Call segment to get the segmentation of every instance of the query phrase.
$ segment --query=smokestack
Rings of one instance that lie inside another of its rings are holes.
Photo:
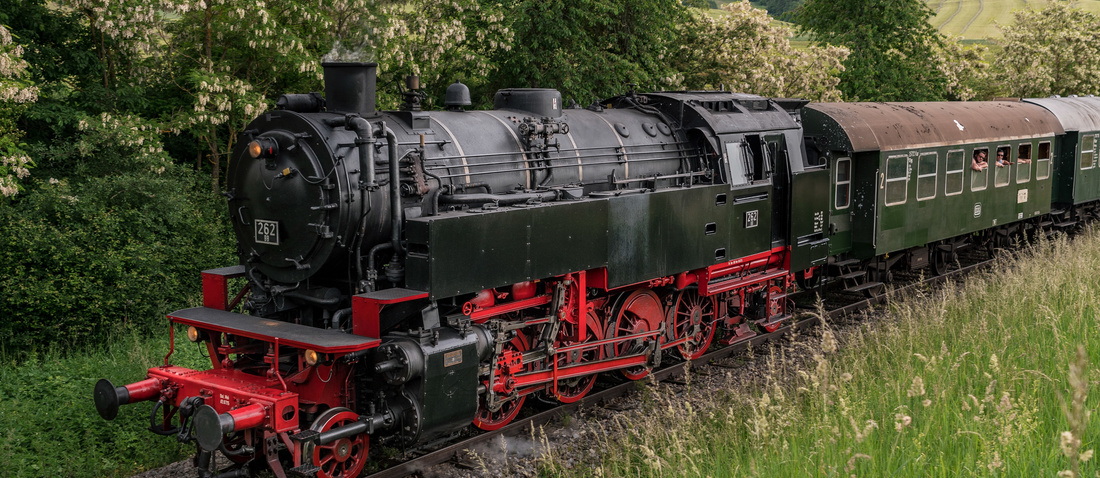
[[[377,63],[351,62],[326,62],[322,64],[324,72],[326,103],[328,111],[340,113],[355,113],[361,116],[369,116],[375,112],[376,104],[376,75]]]

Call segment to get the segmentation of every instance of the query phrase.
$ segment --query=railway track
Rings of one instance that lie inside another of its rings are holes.
[[[415,474],[431,467],[459,459],[464,451],[484,446],[496,438],[528,435],[530,430],[572,414],[583,407],[591,407],[631,393],[637,389],[637,382],[628,381],[590,394],[577,402],[562,405],[521,418],[498,430],[480,433],[434,450],[406,452],[413,457],[384,469],[365,476],[369,478],[400,478]],[[919,288],[941,283],[952,278],[959,277],[994,261],[984,252],[976,251],[969,254],[961,254],[956,268],[941,276],[925,277],[920,273],[899,277],[901,283],[874,297],[855,299],[854,294],[839,294],[847,297],[846,304],[828,309],[826,315],[831,322],[883,303],[890,298]],[[795,331],[809,329],[818,325],[820,320],[816,314],[806,313],[809,309],[804,307],[802,314],[796,314],[796,319],[773,332],[760,334],[712,351],[692,362],[702,364],[715,362]],[[671,364],[654,370],[651,374],[655,380],[662,381],[674,380],[687,373],[691,366],[687,361]],[[829,297],[830,302],[844,301],[844,297]]]

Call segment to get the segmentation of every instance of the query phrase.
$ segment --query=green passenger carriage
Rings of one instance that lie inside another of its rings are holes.
[[[1064,132],[1056,117],[1045,109],[1029,103],[1004,101],[960,103],[859,103],[811,104],[803,111],[807,148],[829,166],[832,189],[829,222],[832,273],[849,282],[850,289],[869,289],[886,281],[895,267],[917,269],[931,264],[938,273],[951,263],[957,250],[974,245],[997,246],[1050,211],[1055,139]],[[988,154],[988,166],[979,171],[973,168],[972,158],[980,151]],[[998,152],[1010,159],[998,166]]]

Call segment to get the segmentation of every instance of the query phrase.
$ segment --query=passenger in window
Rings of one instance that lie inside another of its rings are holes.
[[[987,154],[986,150],[975,150],[972,160],[972,170],[979,172],[985,170],[988,166],[986,159],[987,158]]]
[[[997,152],[997,156],[996,163],[997,167],[1003,167],[1007,165],[1011,165],[1013,163],[1007,159],[1007,152],[1003,149],[999,149]]]

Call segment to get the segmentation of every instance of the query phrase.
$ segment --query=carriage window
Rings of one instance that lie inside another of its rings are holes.
[[[949,196],[961,193],[963,188],[963,174],[965,170],[965,156],[963,150],[948,151],[945,175],[945,195]]]
[[[1031,167],[1031,144],[1019,144],[1015,161],[1017,170],[1016,179],[1016,183],[1024,183],[1030,181]]]
[[[1051,173],[1051,142],[1042,142],[1039,145],[1036,163],[1036,179],[1041,180],[1049,178]]]
[[[733,187],[748,184],[750,177],[747,167],[745,155],[746,144],[739,142],[731,142],[725,144],[730,173],[729,182],[730,186]]]
[[[1097,135],[1086,135],[1081,137],[1081,151],[1080,155],[1081,165],[1081,169],[1089,169],[1094,167],[1095,163],[1094,159],[1096,142]]]
[[[885,205],[888,206],[906,203],[907,198],[908,176],[908,157],[904,155],[892,156],[887,159],[887,167],[885,185]]]
[[[922,153],[919,158],[917,170],[917,197],[918,201],[936,197],[936,186],[938,163],[938,153]]]
[[[848,207],[850,203],[851,164],[851,158],[844,157],[837,159],[836,168],[834,204],[835,209],[844,209]]]
[[[996,155],[996,159],[989,161],[989,169],[995,169],[995,174],[994,179],[996,187],[1001,187],[1009,184],[1011,180],[1011,173],[1012,167],[1010,163],[1010,148],[1006,146],[997,148]]]
[[[989,169],[996,166],[992,166],[984,168],[979,171],[973,170],[973,164],[979,154],[987,155],[988,149],[984,148],[979,149],[973,151],[974,158],[971,159],[971,187],[972,191],[980,191],[986,189],[988,184]]]

